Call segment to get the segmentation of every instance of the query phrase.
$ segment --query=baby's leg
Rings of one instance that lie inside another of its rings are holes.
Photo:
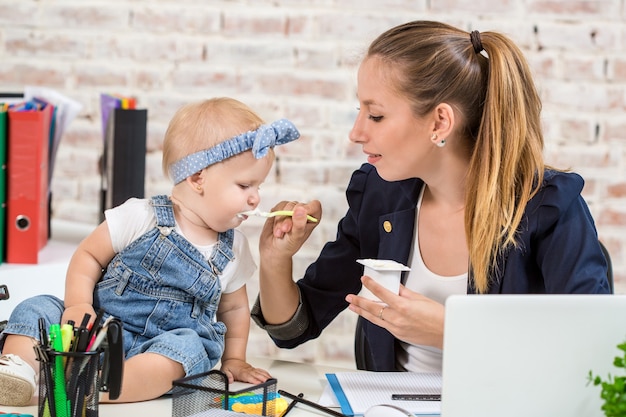
[[[0,356],[0,404],[8,406],[20,406],[30,404],[37,388],[36,379],[40,364],[36,359],[34,348],[40,336],[39,320],[43,318],[43,326],[47,330],[51,323],[59,323],[63,310],[63,302],[54,296],[39,295],[22,301],[13,311],[0,341],[2,354]]]
[[[2,350],[2,354],[6,355],[11,354],[19,356],[24,361],[33,368],[38,375],[40,363],[36,359],[34,347],[39,342],[30,337],[14,334],[8,334],[6,337]]]
[[[7,335],[5,340],[3,352],[0,356],[0,404],[8,406],[23,406],[31,404],[37,388],[36,382],[39,365],[35,358],[34,347],[36,341],[28,336],[16,335]]]
[[[125,361],[124,365],[122,386],[119,398],[115,400],[108,400],[108,393],[103,393],[100,398],[100,402],[133,402],[149,400],[160,397],[172,389],[172,384],[173,380],[181,378],[186,374],[181,364],[159,354],[147,352],[132,357]]]

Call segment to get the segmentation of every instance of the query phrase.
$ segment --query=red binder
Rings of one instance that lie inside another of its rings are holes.
[[[9,110],[8,115],[9,122],[7,156],[7,222],[6,259],[7,263],[37,264],[39,251],[48,243],[48,157],[51,119],[54,106],[46,105],[43,109],[22,111]]]

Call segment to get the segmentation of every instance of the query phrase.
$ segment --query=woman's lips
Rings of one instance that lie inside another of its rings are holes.
[[[367,154],[367,162],[371,164],[374,164],[381,159],[382,156],[379,154]]]

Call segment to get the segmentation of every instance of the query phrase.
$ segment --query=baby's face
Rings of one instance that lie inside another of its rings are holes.
[[[198,207],[196,214],[203,218],[206,224],[212,229],[219,232],[239,226],[243,220],[237,216],[238,213],[256,208],[260,202],[259,188],[266,178],[271,168],[274,158],[273,152],[262,158],[256,160],[250,150],[211,166],[205,169],[205,180],[203,184],[204,189],[202,207]]]

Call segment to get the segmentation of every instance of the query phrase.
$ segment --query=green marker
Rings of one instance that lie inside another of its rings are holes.
[[[55,356],[53,380],[54,380],[54,397],[56,417],[70,417],[69,404],[66,391],[64,369],[63,355],[59,354],[63,352],[63,342],[60,324],[52,324],[50,327],[50,337],[53,350],[57,352]]]

